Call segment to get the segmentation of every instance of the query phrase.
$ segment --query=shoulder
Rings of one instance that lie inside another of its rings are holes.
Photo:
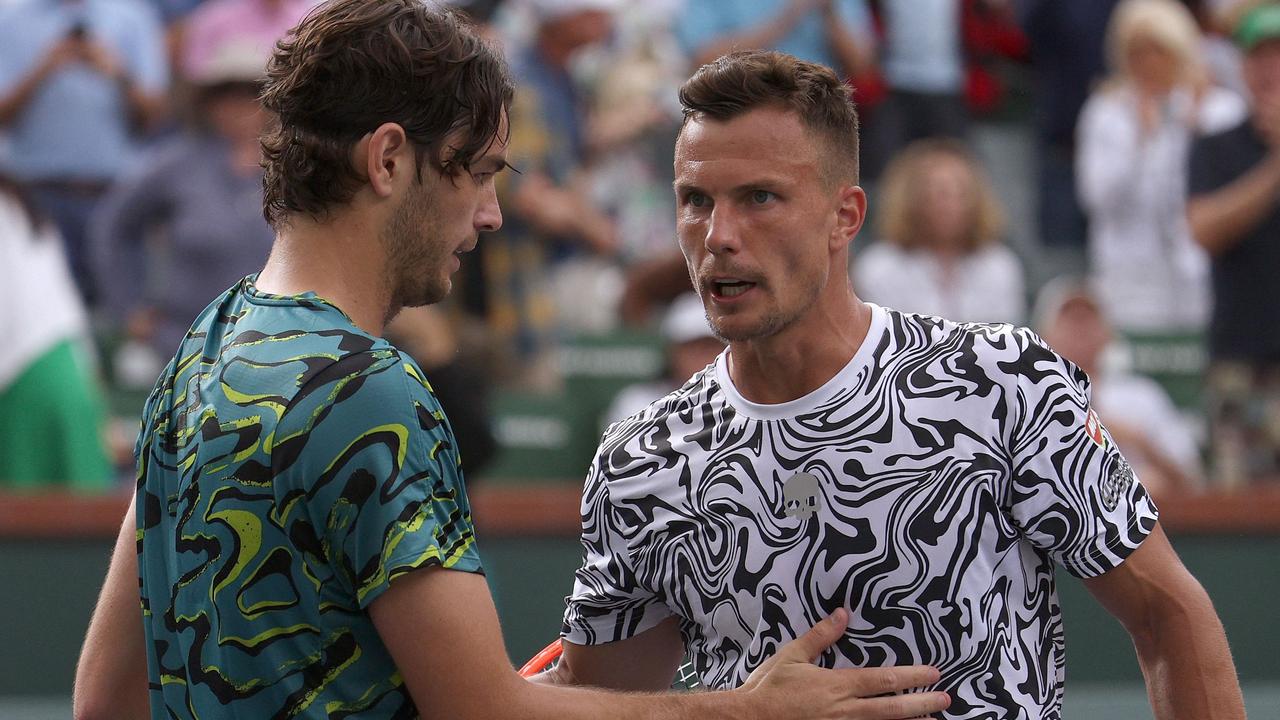
[[[601,449],[627,443],[629,439],[665,428],[672,416],[689,412],[697,407],[709,404],[717,393],[718,386],[714,362],[690,378],[683,386],[648,404],[638,411],[609,425],[602,438]]]
[[[330,358],[321,355],[313,356],[314,361],[299,378],[300,393],[295,397],[294,404],[301,402],[305,397],[320,395],[323,402],[335,406],[347,403],[357,404],[377,411],[370,419],[376,421],[377,416],[405,410],[412,402],[433,397],[431,387],[416,363],[394,347],[384,342],[374,342],[367,348],[346,352]]]
[[[1065,362],[1035,333],[1028,328],[1007,323],[958,322],[946,318],[887,309],[889,334],[895,347],[900,351],[915,347],[935,352],[954,353],[971,358],[973,362],[1007,379],[1016,379],[1021,373],[1039,368],[1046,362],[1056,365]]]

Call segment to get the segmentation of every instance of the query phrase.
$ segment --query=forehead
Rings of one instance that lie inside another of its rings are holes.
[[[677,141],[675,151],[675,170],[678,177],[713,169],[768,170],[781,173],[816,173],[818,169],[818,152],[811,132],[794,112],[776,108],[760,108],[726,121],[695,117],[686,122]]]
[[[508,116],[505,110],[501,115],[497,130],[493,136],[488,139],[488,144],[481,148],[470,160],[471,165],[488,159],[505,160],[510,134]],[[469,127],[463,126],[452,130],[444,137],[442,153],[447,157],[450,152],[459,148],[471,139]]]
[[[479,158],[482,159],[494,157],[499,158],[505,158],[507,147],[509,142],[510,130],[508,115],[504,110],[501,116],[497,130],[495,134],[490,140],[489,144],[480,153]]]

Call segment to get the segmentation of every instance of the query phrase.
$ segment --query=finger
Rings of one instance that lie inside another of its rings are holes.
[[[884,720],[900,720],[910,718],[914,720],[929,720],[927,716],[947,709],[951,702],[949,695],[943,692],[929,692],[931,693],[910,694],[890,697],[872,698],[861,701],[859,709],[862,713],[862,717]]]
[[[940,672],[932,666],[915,665],[875,668],[850,668],[835,671],[848,675],[850,683],[861,696],[868,697],[929,686],[940,680]]]
[[[842,608],[837,610],[825,619],[814,625],[810,630],[784,646],[777,654],[779,658],[791,661],[812,662],[827,648],[840,638],[847,626],[847,612]]]

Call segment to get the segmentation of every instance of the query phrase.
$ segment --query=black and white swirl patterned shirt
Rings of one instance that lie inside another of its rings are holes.
[[[875,307],[868,337],[846,367],[816,392],[778,406],[753,404],[738,395],[727,374],[725,353],[676,392],[607,430],[587,478],[582,505],[584,557],[565,616],[564,637],[588,645],[625,640],[675,615],[701,680],[713,689],[736,686],[782,645],[840,606],[851,609],[851,624],[841,640],[819,660],[826,667],[934,664],[943,672],[937,688],[954,697],[947,718],[1059,718],[1064,670],[1063,630],[1054,580],[1054,563],[1081,577],[1093,577],[1119,565],[1154,528],[1158,512],[1088,405],[1088,378],[1027,330],[1006,325],[962,324]]]

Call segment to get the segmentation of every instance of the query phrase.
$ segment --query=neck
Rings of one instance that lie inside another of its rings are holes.
[[[256,283],[260,291],[280,295],[295,295],[310,291],[331,303],[348,315],[356,326],[372,335],[381,336],[387,323],[400,308],[392,306],[391,293],[386,284],[386,276],[377,227],[365,218],[355,214],[327,217],[321,223],[302,215],[295,214],[279,230],[269,258]]]
[[[872,315],[871,308],[857,298],[850,286],[846,283],[813,306],[806,314],[781,331],[768,337],[730,343],[728,372],[739,394],[753,403],[776,404],[798,399],[820,388],[846,366],[861,346],[869,331]]]

